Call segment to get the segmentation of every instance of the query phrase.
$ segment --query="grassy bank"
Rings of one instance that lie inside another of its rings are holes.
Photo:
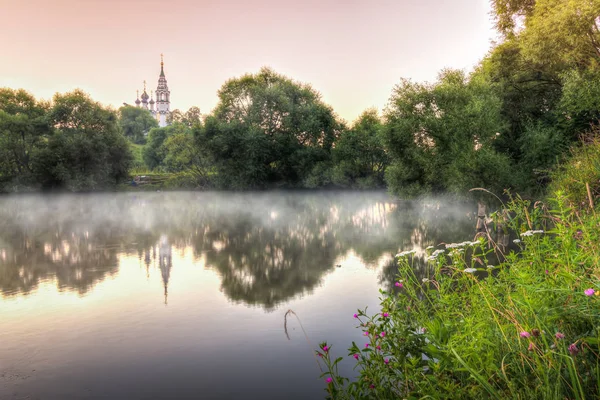
[[[600,213],[593,208],[600,175],[600,143],[596,141],[578,150],[557,174],[548,200],[532,204],[515,196],[506,206],[506,226],[513,232],[520,251],[503,254],[504,263],[491,267],[486,261],[492,252],[501,252],[491,241],[483,239],[429,249],[428,266],[425,276],[417,276],[412,268],[413,254],[406,252],[398,254],[398,274],[395,293],[382,293],[381,310],[372,316],[360,310],[354,315],[358,329],[364,331],[364,342],[352,344],[346,355],[355,359],[359,376],[350,380],[336,373],[335,357],[345,355],[340,346],[323,343],[317,351],[328,370],[323,376],[329,396],[336,399],[355,398],[401,398],[412,399],[431,398],[462,399],[478,398],[517,399],[590,399],[600,397]]]

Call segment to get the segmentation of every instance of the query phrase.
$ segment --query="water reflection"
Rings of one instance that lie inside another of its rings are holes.
[[[95,195],[13,196],[0,198],[0,293],[5,297],[31,294],[43,282],[55,282],[58,290],[74,291],[83,295],[104,279],[119,274],[119,257],[137,255],[149,278],[151,267],[160,270],[164,293],[164,303],[168,305],[169,279],[177,270],[171,252],[192,249],[196,260],[204,258],[206,267],[219,272],[222,290],[230,300],[270,310],[288,299],[310,293],[337,264],[342,269],[344,257],[353,252],[368,269],[382,266],[380,284],[392,287],[396,268],[392,257],[398,250],[415,249],[421,256],[427,246],[469,239],[474,232],[476,208],[472,205],[455,205],[439,200],[416,203],[394,201],[384,193],[368,193],[354,194],[330,192],[324,194],[283,192],[279,193],[124,193]]]

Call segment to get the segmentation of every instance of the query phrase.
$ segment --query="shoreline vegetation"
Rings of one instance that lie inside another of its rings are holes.
[[[600,178],[600,141],[596,140],[573,154],[573,158],[557,171],[547,200],[533,203],[514,195],[494,217],[494,224],[500,223],[515,236],[514,242],[521,250],[507,252],[495,245],[492,238],[483,236],[471,242],[431,246],[425,259],[426,270],[416,272],[412,266],[415,255],[409,250],[397,254],[398,272],[394,292],[381,292],[381,309],[374,314],[360,309],[354,315],[357,326],[364,334],[364,343],[353,342],[346,353],[335,343],[322,342],[316,353],[322,363],[328,398],[339,399],[378,398],[435,399],[476,398],[513,399],[589,399],[600,397],[600,213],[591,194],[589,181],[597,190]],[[336,369],[342,355],[355,360],[358,377],[351,379],[340,376]],[[492,253],[501,254],[503,262],[496,265],[488,265]],[[592,156],[596,163],[582,163]]]

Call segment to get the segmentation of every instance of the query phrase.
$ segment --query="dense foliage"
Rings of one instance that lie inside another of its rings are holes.
[[[86,94],[78,90],[62,95],[57,93],[51,103],[39,102],[29,94],[21,90],[0,89],[0,190],[18,190],[26,188],[62,188],[72,190],[86,190],[111,187],[127,177],[132,158],[127,140],[121,134],[116,113],[91,100]]]
[[[359,376],[351,381],[337,374],[338,350],[333,351],[331,344],[323,343],[317,352],[327,367],[324,375],[329,395],[334,399],[387,398],[437,398],[584,399],[600,397],[600,219],[592,197],[585,189],[593,182],[590,193],[600,188],[600,143],[596,141],[576,151],[571,160],[558,170],[550,201],[532,203],[515,195],[495,220],[518,235],[514,242],[519,249],[510,251],[484,236],[477,240],[429,247],[426,255],[418,255],[411,251],[399,252],[395,291],[382,292],[381,310],[373,315],[361,309],[353,316],[365,336],[365,343],[352,343],[347,356],[356,363]],[[495,267],[488,262],[494,252],[505,261]]]
[[[491,0],[496,24],[502,37],[472,73],[443,69],[435,82],[421,83],[403,79],[393,88],[385,111],[367,110],[351,125],[341,120],[310,85],[294,81],[267,68],[226,81],[218,92],[219,102],[212,112],[203,115],[197,106],[186,111],[174,110],[168,116],[169,127],[160,128],[148,110],[125,105],[115,113],[97,104],[80,92],[56,96],[52,102],[39,101],[22,90],[1,89],[0,98],[0,190],[11,191],[40,187],[61,187],[73,190],[105,187],[127,176],[162,174],[171,184],[167,187],[246,189],[288,187],[388,188],[392,193],[406,197],[443,192],[463,195],[476,186],[499,192],[508,188],[524,194],[540,194],[550,182],[550,174],[582,136],[594,131],[600,116],[600,4],[597,0]],[[71,106],[79,121],[76,128],[60,122]],[[122,136],[129,140],[134,160],[123,146]],[[88,118],[103,120],[102,125],[89,125]],[[79,102],[90,110],[82,114]]]

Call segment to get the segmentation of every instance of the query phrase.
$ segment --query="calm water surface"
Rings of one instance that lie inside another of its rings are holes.
[[[347,192],[182,193],[172,192],[0,197],[0,399],[241,399],[323,399],[325,386],[311,348],[326,340],[333,344],[333,354],[345,356],[350,342],[363,340],[352,316],[357,308],[378,309],[378,288],[392,290],[394,279],[393,255],[402,250],[415,249],[420,256],[427,246],[472,239],[475,225],[474,205],[432,200],[418,203],[398,202],[381,192],[357,193]],[[340,367],[343,374],[355,376],[350,358]],[[310,346],[297,318],[283,319],[289,308],[297,314],[307,334]]]

